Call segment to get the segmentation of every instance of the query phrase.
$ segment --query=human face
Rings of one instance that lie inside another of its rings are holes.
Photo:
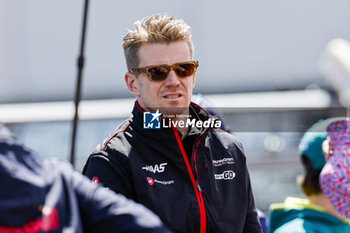
[[[135,76],[135,74],[127,73],[125,77],[129,90],[136,95],[138,102],[143,109],[147,111],[153,111],[160,109],[162,113],[175,114],[180,114],[189,109],[188,108],[191,100],[192,93],[195,83],[195,73],[189,77],[179,78],[173,70],[171,70],[168,75],[167,79],[163,81],[151,81],[144,72]],[[178,42],[164,43],[155,43],[145,44],[140,47],[138,53],[140,63],[138,67],[144,67],[163,64],[170,65],[191,60],[190,51],[186,42],[184,41],[176,41]]]

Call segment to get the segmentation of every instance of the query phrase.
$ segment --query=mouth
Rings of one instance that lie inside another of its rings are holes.
[[[164,95],[163,98],[172,100],[173,99],[177,99],[183,96],[180,94],[170,94],[168,95]]]

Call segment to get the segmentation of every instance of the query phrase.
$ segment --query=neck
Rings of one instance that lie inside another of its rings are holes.
[[[317,205],[321,207],[327,212],[336,216],[337,217],[341,219],[344,219],[334,208],[328,198],[322,193],[321,194],[313,195],[309,197],[308,198],[311,203]]]

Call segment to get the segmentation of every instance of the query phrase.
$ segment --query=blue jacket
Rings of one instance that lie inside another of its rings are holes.
[[[89,232],[103,233],[136,232],[167,232],[158,217],[140,205],[128,200],[124,197],[106,189],[98,185],[92,184],[89,180],[73,170],[69,163],[56,160],[46,160],[41,162],[33,151],[11,139],[0,138],[0,232],[24,232],[28,233],[45,232],[55,233],[60,232],[72,232],[76,233]]]

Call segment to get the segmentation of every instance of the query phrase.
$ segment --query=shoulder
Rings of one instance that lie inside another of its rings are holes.
[[[307,232],[303,225],[304,223],[303,219],[297,218],[291,220],[290,221],[285,223],[278,228],[273,232],[278,233],[287,233],[292,232],[299,233],[303,233]]]
[[[304,226],[304,212],[303,207],[288,203],[291,205],[284,203],[275,203],[270,206],[269,219],[269,227],[271,232],[280,233],[285,233],[289,232],[302,233],[306,232]],[[315,215],[315,213],[312,214]]]
[[[236,136],[221,129],[212,129],[211,132],[210,137],[212,137],[215,141],[216,139],[216,143],[221,143],[225,148],[233,150],[237,152],[237,153],[244,154],[244,151],[242,143],[239,140]]]
[[[284,203],[275,203],[270,206],[269,221],[269,227],[272,232],[284,233],[285,232],[335,232],[348,232],[350,228],[349,224],[344,222],[340,219],[333,215],[325,211],[320,207],[311,203],[306,199],[301,199],[299,198],[287,197]]]
[[[131,150],[131,146],[129,141],[132,136],[131,122],[129,120],[125,120],[116,128],[110,136],[109,136],[100,144],[93,150],[89,156],[83,169],[83,174],[85,174],[88,169],[96,170],[96,169],[100,170],[104,168],[107,169],[107,168],[128,166],[129,160],[129,155]]]
[[[127,142],[126,137],[126,133],[132,133],[132,127],[131,125],[132,123],[130,119],[127,119],[120,124],[104,141],[95,148],[95,151],[100,150],[105,150],[109,148],[117,147],[126,143]]]
[[[110,176],[116,172],[127,171],[129,170],[129,159],[128,154],[120,151],[124,149],[119,148],[118,150],[114,149],[109,149],[97,151],[93,152],[89,157],[83,169],[82,173],[87,176],[91,178],[96,175],[103,176]]]
[[[128,156],[131,149],[130,140],[132,138],[133,130],[131,125],[132,123],[129,118],[120,124],[108,137],[103,140],[103,142],[96,146],[96,147],[91,153],[88,159],[88,163],[91,160],[99,160],[107,162],[113,162],[113,161],[117,162],[120,160],[125,162]]]

